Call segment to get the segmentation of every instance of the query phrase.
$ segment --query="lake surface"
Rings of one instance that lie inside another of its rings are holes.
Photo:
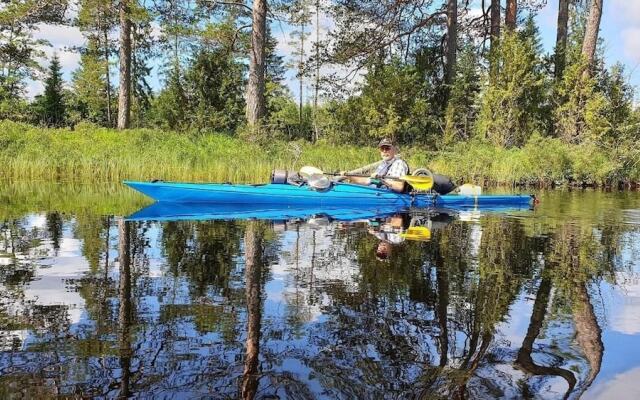
[[[121,185],[78,185],[4,182],[0,190],[0,398],[82,397],[299,399],[496,398],[533,398],[640,399],[640,218],[640,192],[539,191],[540,204],[533,210],[469,211],[378,215],[347,222],[345,215],[276,220],[125,221],[121,218],[150,203]]]

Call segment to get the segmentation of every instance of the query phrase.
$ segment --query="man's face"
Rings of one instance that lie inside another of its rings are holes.
[[[380,241],[376,249],[376,257],[379,261],[383,261],[388,259],[390,255],[392,248],[390,243],[384,241]]]
[[[380,153],[383,160],[388,161],[392,159],[395,155],[396,154],[395,149],[393,146],[385,145],[379,147]]]

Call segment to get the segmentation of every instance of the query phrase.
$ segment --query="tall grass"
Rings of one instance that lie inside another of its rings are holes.
[[[84,182],[117,182],[124,179],[141,180],[157,179],[181,181],[242,182],[265,182],[273,169],[297,170],[304,165],[313,165],[328,171],[346,170],[376,161],[379,157],[375,148],[367,148],[319,143],[273,141],[265,144],[251,143],[229,136],[217,134],[187,134],[145,129],[121,131],[80,124],[75,130],[61,129],[42,129],[27,125],[5,121],[0,123],[0,178],[16,180],[38,180]],[[632,157],[626,159],[607,154],[592,145],[572,146],[555,139],[534,135],[523,148],[502,149],[482,141],[461,142],[446,151],[432,152],[417,147],[401,149],[412,168],[427,167],[433,171],[450,176],[457,182],[472,182],[478,184],[543,184],[574,182],[600,184],[624,180],[638,181],[640,177],[640,163]]]
[[[44,129],[5,121],[0,123],[0,177],[12,179],[36,179],[93,182],[97,181],[112,182],[127,179],[145,180],[149,179],[207,181],[253,182],[267,180],[273,169],[297,169],[303,165],[314,165],[329,170],[339,170],[348,166],[365,164],[375,159],[375,149],[364,150],[353,147],[336,147],[328,145],[313,145],[302,142],[275,142],[261,145],[222,135],[183,134],[145,129],[123,131],[89,126],[79,126],[73,131],[65,129]]]

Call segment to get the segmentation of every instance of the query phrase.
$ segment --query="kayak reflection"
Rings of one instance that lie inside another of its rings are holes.
[[[437,214],[466,216],[471,215],[477,216],[489,213],[498,212],[525,211],[530,209],[511,206],[504,206],[482,207],[482,209],[428,208],[416,208],[392,206],[385,207],[379,206],[372,207],[354,208],[320,206],[314,207],[295,207],[283,205],[219,204],[156,202],[126,217],[127,221],[142,221],[217,220],[240,220],[251,219],[281,221],[296,219],[307,219],[323,217],[336,221],[351,221],[371,219],[409,213],[420,215],[433,215]]]
[[[300,208],[283,206],[239,204],[207,204],[157,202],[144,208],[129,216],[126,220],[135,221],[151,220],[155,221],[204,220],[242,220],[249,219],[283,221],[294,219],[307,219],[323,217],[338,221],[360,220],[393,214],[407,209],[392,207],[371,207],[364,209],[356,209],[337,207],[306,207]]]

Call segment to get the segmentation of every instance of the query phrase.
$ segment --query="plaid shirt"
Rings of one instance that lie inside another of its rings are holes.
[[[409,169],[407,163],[403,160],[399,158],[395,157],[389,161],[385,161],[379,165],[376,171],[377,174],[382,177],[400,177],[408,174]],[[387,170],[386,174],[383,174],[384,170]]]

